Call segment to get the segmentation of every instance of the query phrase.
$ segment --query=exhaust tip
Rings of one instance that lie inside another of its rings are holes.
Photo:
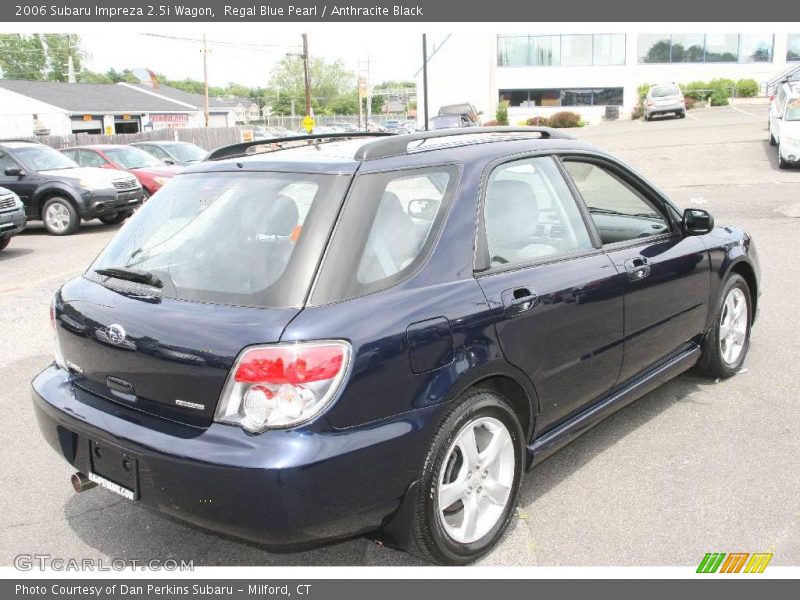
[[[72,475],[70,480],[72,486],[76,493],[80,493],[88,490],[93,488],[97,486],[97,484],[93,482],[84,474],[80,472],[77,472]]]

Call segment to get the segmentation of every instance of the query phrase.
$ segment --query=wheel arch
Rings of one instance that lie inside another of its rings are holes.
[[[35,213],[40,220],[43,216],[43,208],[47,201],[54,197],[62,197],[72,204],[80,216],[82,212],[82,203],[79,201],[74,192],[65,186],[59,186],[47,185],[36,190],[33,197],[34,199]]]
[[[759,291],[757,277],[753,268],[746,260],[741,259],[730,266],[726,277],[734,273],[740,275],[746,282],[750,293],[752,321],[754,321],[757,313],[757,307]]]

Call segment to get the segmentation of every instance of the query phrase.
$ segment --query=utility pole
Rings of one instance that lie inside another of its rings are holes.
[[[204,114],[205,128],[209,127],[209,89],[208,82],[207,59],[207,54],[208,52],[205,32],[202,37],[203,45],[202,51],[203,55],[203,66],[204,88]]]
[[[309,73],[309,59],[308,42],[307,33],[302,33],[303,45],[304,76],[305,92],[306,115],[311,115],[311,89]]]
[[[428,102],[428,89],[427,66],[428,57],[427,52],[427,43],[426,34],[422,33],[422,40],[423,64],[423,100],[424,122],[424,130],[429,131]]]

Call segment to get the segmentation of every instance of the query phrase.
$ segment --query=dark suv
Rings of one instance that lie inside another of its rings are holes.
[[[55,235],[68,235],[77,231],[81,221],[96,218],[107,224],[118,224],[130,216],[134,208],[142,203],[143,191],[137,179],[131,175],[120,170],[80,167],[73,161],[59,152],[45,145],[24,141],[0,141],[0,185],[14,191],[23,202],[28,220],[42,220],[48,232]]]
[[[99,485],[194,524],[277,547],[295,547],[331,538],[367,534],[436,562],[466,563],[482,555],[499,539],[511,519],[524,471],[610,414],[692,366],[716,379],[734,376],[745,358],[759,291],[759,269],[753,240],[739,228],[714,226],[710,214],[694,208],[682,212],[659,191],[608,153],[549,129],[473,128],[385,137],[352,134],[239,145],[213,152],[209,161],[185,170],[139,211],[83,275],[65,284],[52,303],[57,360],[33,380],[33,401],[43,436],[73,466],[76,491]]]
[[[18,196],[10,190],[0,187],[0,250],[5,249],[9,244],[12,236],[20,232],[24,229],[26,223],[24,207]]]

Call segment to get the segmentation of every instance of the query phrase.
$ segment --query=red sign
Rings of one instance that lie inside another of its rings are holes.
[[[150,120],[155,123],[170,123],[175,124],[177,123],[184,124],[188,122],[189,116],[186,114],[150,114]]]

